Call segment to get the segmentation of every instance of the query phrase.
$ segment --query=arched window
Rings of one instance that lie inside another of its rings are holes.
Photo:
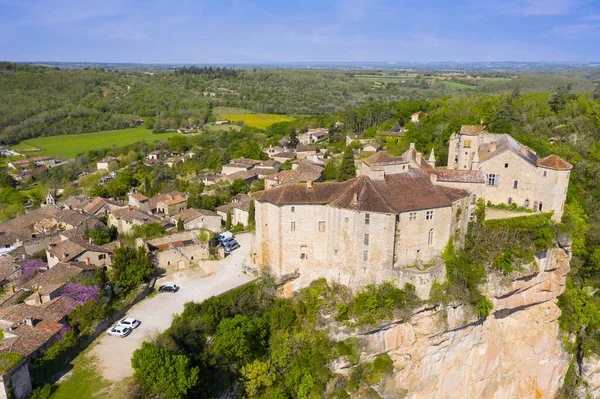
[[[525,208],[526,207],[529,207],[530,203],[530,202],[527,198],[524,203]]]
[[[536,211],[537,211],[538,207],[538,201],[534,201],[533,210]]]
[[[542,202],[539,202],[539,209],[538,207],[539,212],[542,212]]]
[[[513,202],[512,198],[509,198],[508,201],[508,205],[511,205]]]
[[[428,245],[431,246],[433,245],[434,229],[432,229],[429,231],[428,238]]]

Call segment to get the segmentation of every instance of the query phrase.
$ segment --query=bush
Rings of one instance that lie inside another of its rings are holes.
[[[393,374],[393,361],[387,353],[384,353],[377,356],[373,362],[368,373],[366,375],[366,381],[370,384],[376,384],[385,376]]]

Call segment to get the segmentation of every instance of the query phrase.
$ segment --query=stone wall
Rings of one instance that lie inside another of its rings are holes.
[[[28,397],[32,391],[32,387],[28,363],[28,359],[23,359],[18,365],[0,376],[1,385],[0,392],[0,399],[20,399]]]

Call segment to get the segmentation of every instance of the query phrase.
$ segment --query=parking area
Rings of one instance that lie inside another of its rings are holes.
[[[132,317],[139,320],[143,323],[128,336],[124,338],[103,334],[95,342],[91,354],[97,357],[99,368],[102,372],[104,378],[110,381],[119,381],[134,374],[130,360],[135,349],[139,348],[144,340],[148,337],[165,330],[171,325],[172,315],[183,312],[185,302],[193,301],[200,302],[212,296],[217,295],[254,280],[249,276],[241,272],[244,260],[249,261],[251,242],[251,234],[243,234],[235,237],[241,246],[224,259],[219,261],[212,261],[210,268],[214,273],[207,277],[199,270],[187,270],[172,272],[163,278],[157,280],[156,287],[168,283],[174,283],[181,287],[177,293],[160,293],[153,297],[145,299],[131,308],[125,317]]]

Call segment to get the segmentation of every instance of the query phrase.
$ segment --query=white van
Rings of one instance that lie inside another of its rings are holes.
[[[227,231],[220,234],[216,237],[217,241],[222,242],[233,238],[233,234],[231,232]]]

